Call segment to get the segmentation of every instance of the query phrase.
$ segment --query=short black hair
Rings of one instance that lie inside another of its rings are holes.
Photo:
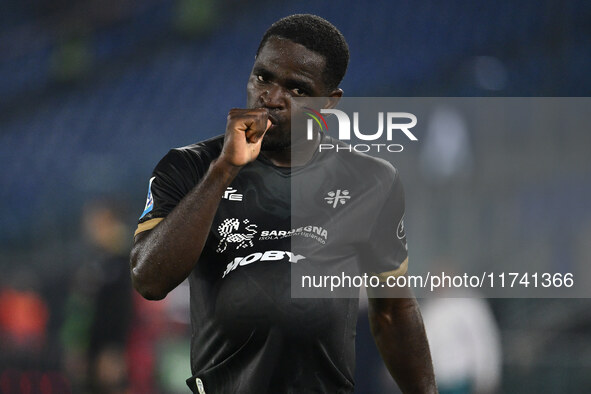
[[[326,64],[323,77],[326,84],[329,89],[336,89],[344,77],[348,65],[349,57],[349,49],[345,39],[341,32],[332,24],[326,20],[318,16],[309,14],[295,14],[283,18],[273,23],[265,33],[262,38],[256,53],[257,56],[269,38],[273,36],[284,38],[304,46],[308,49],[321,55],[325,58]]]

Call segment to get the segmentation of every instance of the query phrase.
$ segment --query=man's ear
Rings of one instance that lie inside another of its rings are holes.
[[[339,88],[338,88],[334,90],[328,95],[328,99],[324,107],[326,109],[330,109],[335,108],[343,94],[343,90]]]

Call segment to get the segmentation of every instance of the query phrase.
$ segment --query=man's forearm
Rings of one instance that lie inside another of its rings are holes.
[[[167,217],[153,229],[136,235],[131,255],[131,276],[134,287],[147,299],[161,299],[188,276],[198,261],[206,241],[223,193],[243,166],[255,160],[259,155],[264,134],[273,123],[269,120],[269,111],[263,107],[253,109],[233,109],[229,111],[223,148],[219,158],[212,163],[200,183],[188,193]]]
[[[224,191],[239,172],[240,168],[219,161],[213,163],[200,183],[190,192],[183,199],[167,217],[152,230],[137,235],[131,254],[131,275],[134,288],[147,299],[161,299],[188,276],[199,258],[209,234],[210,229]]]
[[[369,298],[369,317],[371,329],[378,348],[389,371],[398,384],[403,393],[437,393],[437,389],[434,376],[431,357],[423,323],[418,304],[415,298]]]

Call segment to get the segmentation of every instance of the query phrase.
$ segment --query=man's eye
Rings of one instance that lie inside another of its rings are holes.
[[[296,95],[301,96],[301,95],[305,95],[305,93],[302,89],[298,88],[294,88],[293,90],[292,88],[292,92]]]
[[[265,82],[265,78],[261,75],[257,75],[256,77],[258,81],[263,82]]]

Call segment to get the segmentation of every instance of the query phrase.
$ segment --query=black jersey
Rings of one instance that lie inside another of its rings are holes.
[[[382,273],[398,270],[407,259],[406,242],[403,229],[404,199],[397,171],[384,161],[355,152],[317,152],[309,163],[302,167],[277,168],[262,155],[242,169],[223,195],[200,259],[189,277],[192,332],[191,359],[192,377],[186,381],[194,392],[221,393],[353,393],[354,345],[358,308],[357,289],[350,298],[292,298],[292,268],[322,267],[325,273],[347,271],[353,265],[363,272]],[[159,162],[150,180],[148,201],[136,233],[153,228],[199,183],[212,161],[219,156],[224,141],[221,136],[194,145],[172,150]]]

